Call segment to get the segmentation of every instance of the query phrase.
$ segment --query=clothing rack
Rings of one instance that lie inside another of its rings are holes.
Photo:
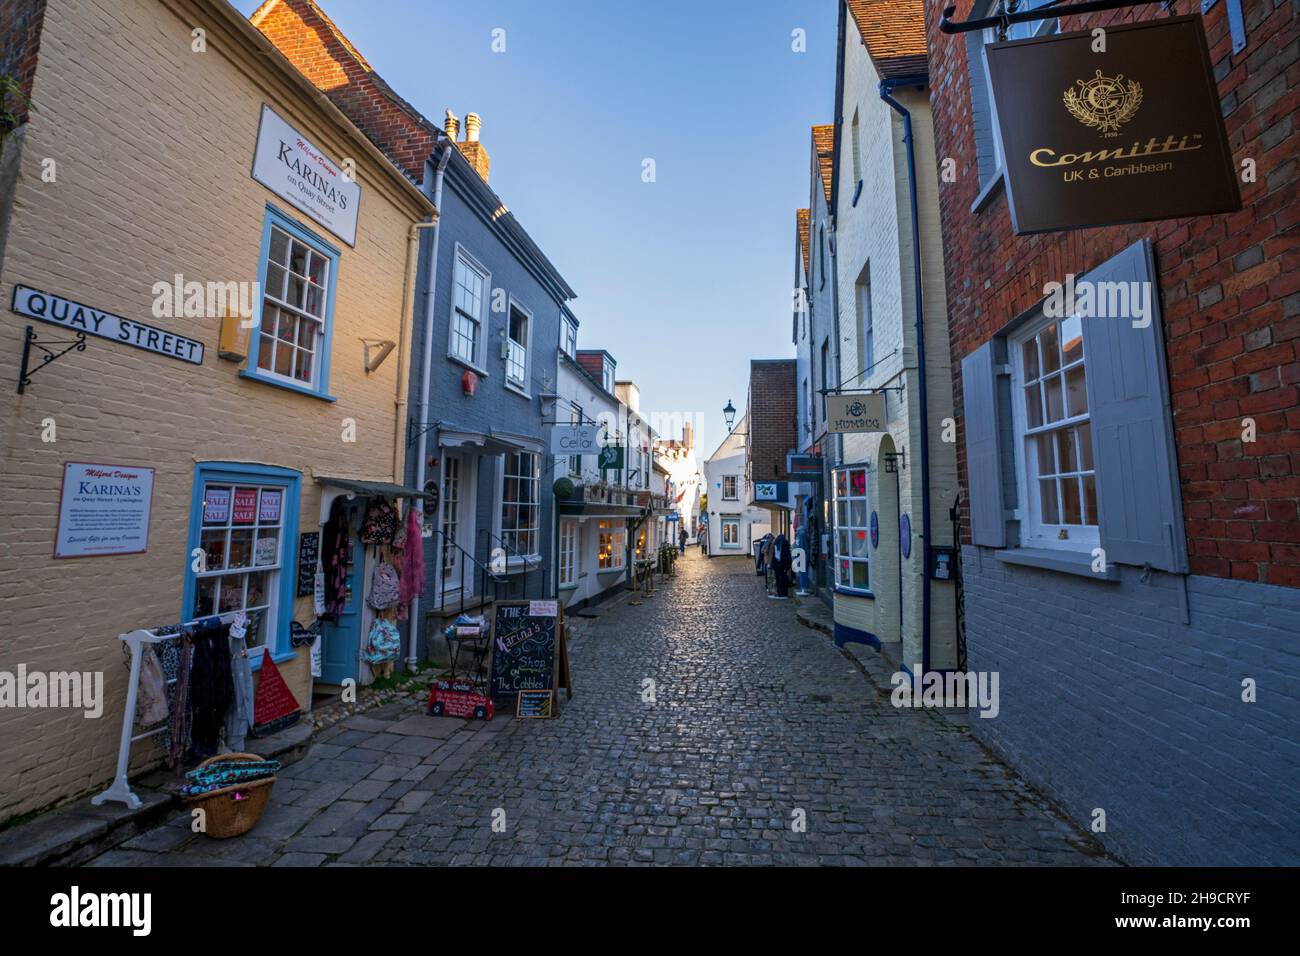
[[[136,735],[134,726],[143,646],[179,639],[186,630],[215,620],[224,625],[232,623],[240,612],[227,612],[221,615],[211,615],[191,621],[122,633],[119,637],[131,654],[129,682],[121,733],[115,778],[109,788],[91,798],[92,805],[99,806],[109,800],[118,800],[131,809],[138,809],[143,803],[130,787],[128,773],[132,745],[137,741],[154,736],[169,729],[170,721]]]

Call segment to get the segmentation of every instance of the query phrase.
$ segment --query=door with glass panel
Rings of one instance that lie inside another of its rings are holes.
[[[472,553],[473,539],[472,526],[472,462],[464,456],[448,454],[443,458],[441,548],[441,578],[444,595],[472,593],[473,571],[465,567],[465,553]]]

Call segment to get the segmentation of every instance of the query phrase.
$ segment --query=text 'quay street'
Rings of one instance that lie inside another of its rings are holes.
[[[260,825],[242,838],[222,842],[191,833],[187,812],[97,858],[97,865],[690,865],[1105,864],[1096,844],[972,739],[957,722],[928,710],[893,707],[887,690],[824,635],[797,622],[794,603],[767,600],[749,562],[689,555],[662,588],[639,604],[624,602],[577,628],[572,655],[574,694],[556,720],[519,721],[503,713],[489,724],[424,716],[414,703],[352,718],[320,734],[306,757],[284,770]]]

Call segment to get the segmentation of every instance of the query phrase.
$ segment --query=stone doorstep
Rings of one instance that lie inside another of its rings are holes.
[[[28,822],[0,832],[0,866],[73,866],[81,864],[151,828],[180,806],[179,788],[183,778],[168,770],[159,769],[132,779],[132,788],[142,802],[140,808],[132,809],[115,800],[97,806],[90,804],[91,792],[45,813]],[[286,767],[306,755],[314,728],[309,723],[301,721],[293,726],[270,736],[248,740],[264,757],[278,759]]]

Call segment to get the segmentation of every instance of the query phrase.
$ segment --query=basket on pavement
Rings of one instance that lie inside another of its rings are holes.
[[[256,826],[269,799],[276,777],[272,776],[240,783],[201,794],[185,797],[185,802],[192,808],[204,810],[204,832],[211,838],[224,839],[242,835]],[[209,758],[198,765],[197,770],[216,762],[247,760],[262,761],[262,756],[246,753],[228,753]]]

